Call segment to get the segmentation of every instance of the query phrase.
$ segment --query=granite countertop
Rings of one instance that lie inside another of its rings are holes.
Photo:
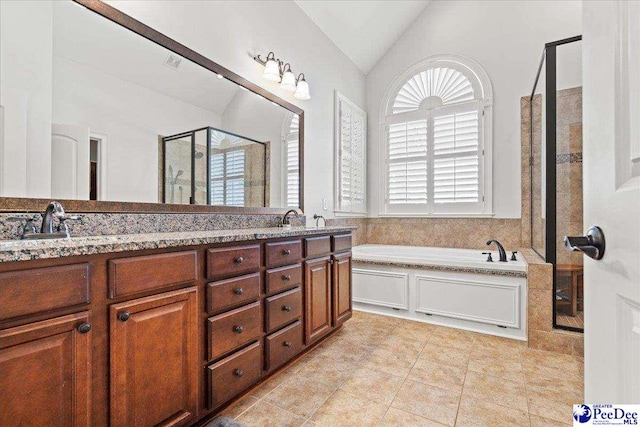
[[[388,266],[401,268],[431,270],[481,274],[497,275],[515,277],[527,277],[527,271],[504,270],[485,268],[479,268],[459,266],[424,263],[414,263],[390,261],[377,261],[357,257],[359,256],[353,255],[353,263],[362,263],[383,266]]]
[[[109,253],[131,251],[224,243],[238,242],[296,236],[315,235],[356,230],[357,227],[345,226],[328,226],[330,227],[254,228],[183,232],[110,235],[82,237],[73,237],[66,239],[0,241],[0,262],[22,261]]]

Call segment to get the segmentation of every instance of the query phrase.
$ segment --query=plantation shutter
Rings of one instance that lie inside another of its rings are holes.
[[[427,155],[428,133],[428,119],[421,119],[389,124],[388,128],[388,188],[387,201],[389,205],[426,205],[428,201],[428,163]]]
[[[476,102],[451,108],[436,109],[433,113],[433,198],[436,212],[441,208],[446,208],[445,204],[456,204],[461,208],[464,204],[469,208],[474,208],[482,201],[481,186],[481,166],[480,113]]]
[[[244,150],[235,150],[212,154],[211,159],[210,171],[211,179],[211,186],[210,190],[211,196],[211,201],[212,205],[244,206],[245,188],[245,154]]]
[[[339,93],[336,93],[336,122],[337,126],[336,141],[336,204],[335,208],[336,212],[366,214],[366,113]]]
[[[226,187],[225,191],[226,199],[226,205],[233,206],[244,206],[245,202],[245,181],[244,177],[245,169],[245,150],[234,150],[226,153]]]
[[[299,154],[298,133],[287,135],[286,144],[286,168],[287,172],[286,185],[286,203],[287,207],[298,208],[299,206]]]

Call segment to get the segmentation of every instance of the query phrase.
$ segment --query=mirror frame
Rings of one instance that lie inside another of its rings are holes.
[[[270,92],[163,34],[117,9],[99,0],[71,0],[93,12],[195,63],[216,74],[220,74],[225,78],[275,103],[299,116],[299,207],[295,210],[304,213],[304,110],[271,93]],[[146,203],[107,201],[66,200],[59,200],[68,212],[103,213],[206,213],[245,214],[269,214],[276,215],[283,214],[291,208],[215,206],[203,205],[174,205],[159,203]],[[52,199],[30,198],[0,197],[0,212],[39,212],[44,210],[47,205]]]

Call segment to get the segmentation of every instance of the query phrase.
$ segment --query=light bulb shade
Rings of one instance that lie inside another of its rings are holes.
[[[263,77],[267,80],[275,82],[280,82],[280,76],[279,65],[276,60],[272,59],[266,61]]]
[[[296,79],[294,74],[290,71],[286,71],[283,75],[281,84],[281,88],[289,92],[295,92],[296,90]]]
[[[294,94],[294,98],[301,100],[306,100],[310,99],[309,85],[308,84],[304,79],[300,79],[297,84],[296,90]]]

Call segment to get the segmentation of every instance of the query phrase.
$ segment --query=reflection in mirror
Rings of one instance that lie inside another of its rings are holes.
[[[181,204],[216,205],[250,207],[299,207],[299,116],[286,109],[73,2],[64,0],[42,6],[24,2],[1,2],[0,75],[0,196]]]

